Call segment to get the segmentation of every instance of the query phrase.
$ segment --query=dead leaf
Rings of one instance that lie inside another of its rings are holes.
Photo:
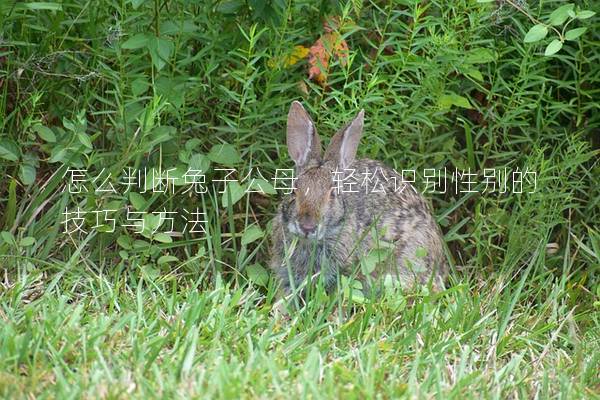
[[[339,18],[333,19],[331,23],[325,23],[324,26],[325,33],[309,48],[309,79],[313,79],[323,87],[327,86],[327,77],[329,70],[329,63],[332,56],[337,58],[342,66],[346,66],[349,50],[347,43],[336,29],[339,24]]]

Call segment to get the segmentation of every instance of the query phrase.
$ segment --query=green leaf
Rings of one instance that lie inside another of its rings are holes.
[[[63,126],[68,130],[75,133],[77,132],[77,129],[72,121],[65,117],[63,117]]]
[[[473,108],[469,102],[469,100],[462,96],[456,95],[454,96],[453,97],[453,104],[459,107],[465,108],[467,109],[471,109]]]
[[[471,109],[473,108],[470,103],[468,99],[455,93],[450,94],[441,96],[438,101],[438,105],[443,109],[449,109],[452,105],[457,106],[462,108]]]
[[[0,237],[3,241],[3,242],[7,244],[14,245],[16,244],[15,238],[14,238],[13,234],[7,231],[4,231],[0,232]]]
[[[176,133],[176,128],[172,126],[166,125],[162,125],[154,128],[149,132],[148,131],[147,135],[151,140],[150,146],[155,146],[161,143],[163,143],[172,139]]]
[[[241,244],[245,246],[263,237],[264,233],[260,227],[256,225],[252,225],[252,226],[247,227],[244,232],[241,239]]]
[[[163,179],[165,175],[165,171],[160,171],[158,168],[152,167],[145,172],[146,176],[144,184],[146,191],[152,191],[156,187],[160,186],[161,179]],[[164,180],[161,181],[164,182]]]
[[[133,248],[136,249],[146,249],[152,245],[148,242],[143,240],[138,240],[136,239],[133,243]]]
[[[164,255],[157,259],[157,264],[160,265],[172,262],[177,262],[180,260],[176,257],[171,255]]]
[[[563,43],[559,40],[555,39],[546,47],[544,55],[548,56],[552,55],[556,53],[563,47]]]
[[[162,221],[159,214],[152,214],[148,213],[143,216],[144,228],[142,234],[147,237],[151,236],[152,232],[154,232],[162,225]]]
[[[198,153],[194,153],[190,158],[188,165],[190,169],[198,171],[202,171],[202,173],[206,173],[210,166],[210,160],[206,155]]]
[[[10,161],[17,161],[19,158],[19,153],[20,155],[19,149],[15,142],[9,139],[2,139],[0,142],[0,157],[6,159]]]
[[[158,277],[160,273],[158,269],[150,265],[143,265],[141,271],[142,271],[142,275],[147,279],[152,280],[156,280]]]
[[[390,255],[392,250],[388,248],[372,248],[366,256],[362,258],[361,262],[362,270],[364,274],[371,274],[375,269],[378,264],[385,261]]]
[[[547,36],[548,30],[547,26],[546,26],[542,24],[539,24],[535,25],[529,30],[525,36],[524,41],[526,43],[531,43],[539,41],[545,37]]]
[[[260,264],[256,263],[256,264],[249,265],[246,269],[246,273],[249,279],[256,284],[263,287],[267,286],[269,279],[269,274],[267,270]]]
[[[129,199],[133,207],[136,211],[140,211],[144,210],[146,204],[146,200],[145,199],[141,194],[134,192],[130,192],[129,195]]]
[[[16,191],[17,181],[13,177],[10,181],[8,188],[8,197],[5,208],[4,213],[3,211],[4,216],[3,220],[4,226],[8,229],[10,229],[14,223],[16,215],[17,204],[16,195]]]
[[[186,166],[179,165],[173,168],[172,168],[167,171],[168,175],[168,186],[169,184],[168,190],[170,191],[172,190],[171,185],[176,186],[181,186],[186,184],[185,179],[185,175],[188,169]]]
[[[415,252],[415,256],[418,258],[425,258],[427,255],[427,249],[423,247],[418,247]]]
[[[245,194],[245,188],[236,181],[232,181],[234,182],[229,182],[227,188],[223,194],[222,200],[222,204],[223,208],[227,208],[229,205],[229,197],[231,197],[231,204],[232,206],[238,202]]]
[[[22,183],[27,186],[32,184],[35,182],[36,174],[36,169],[34,165],[28,164],[21,164],[19,167],[19,177]]]
[[[351,290],[351,294],[350,298],[353,303],[362,304],[366,303],[366,299],[362,290],[352,288]]]
[[[172,243],[172,237],[166,234],[167,233],[159,232],[161,233],[156,233],[153,237],[154,240],[163,243]]]
[[[242,161],[240,156],[238,152],[233,145],[229,144],[217,144],[212,147],[207,157],[212,161],[219,164],[227,166],[232,166]]]
[[[184,33],[192,33],[200,29],[197,25],[194,24],[193,20],[185,20],[183,21],[165,21],[161,24],[160,29],[161,34],[166,35],[174,35]]]
[[[580,27],[582,28],[578,28],[572,29],[566,32],[565,35],[566,40],[574,40],[582,35],[587,31],[587,27]]]
[[[596,14],[596,12],[588,10],[581,10],[576,14],[576,18],[581,20],[590,18]]]
[[[468,51],[464,60],[467,64],[479,64],[492,62],[496,60],[496,54],[493,50],[485,48],[476,48]]]
[[[138,9],[146,0],[131,0],[131,3],[134,10]]]
[[[30,3],[25,3],[21,6],[26,9],[33,10],[45,10],[58,11],[62,11],[62,5],[57,3],[43,2],[32,2]]]
[[[158,54],[165,63],[168,62],[170,57],[174,50],[174,44],[172,41],[165,38],[158,38],[157,44],[158,46]]]
[[[173,42],[164,38],[160,38],[154,37],[148,41],[148,47],[151,57],[153,63],[157,69],[157,70],[161,70],[167,63],[169,61],[170,57],[174,50],[174,46]]]
[[[572,11],[574,7],[574,4],[567,4],[558,8],[550,14],[549,20],[550,24],[555,26],[557,25],[561,25],[568,19],[569,15],[569,11]]]
[[[131,50],[142,48],[147,46],[150,38],[148,34],[143,33],[139,33],[134,35],[123,43],[122,42],[121,48]]]
[[[185,95],[188,90],[188,83],[185,76],[170,77],[160,76],[154,82],[154,87],[155,93],[159,95],[169,102],[169,103],[176,108],[180,108],[185,102]]]
[[[43,125],[39,124],[37,124],[32,128],[38,135],[44,141],[53,143],[56,142],[56,137],[53,131],[49,128]]]
[[[224,0],[226,1],[221,1],[217,6],[215,10],[220,13],[225,14],[233,14],[237,13],[239,9],[243,6],[243,1],[239,0]]]
[[[49,163],[64,162],[66,157],[68,153],[67,150],[60,146],[56,146],[51,150],[51,154],[50,157],[48,161]]]
[[[77,135],[80,142],[81,143],[86,147],[90,149],[93,149],[93,147],[90,136],[87,134],[83,132],[79,132]]]
[[[201,144],[203,142],[198,138],[190,138],[185,144],[185,149],[189,151],[191,151],[193,150]]]
[[[477,68],[473,67],[461,67],[461,72],[470,77],[478,81],[483,81],[483,76],[479,70]]]
[[[130,250],[133,249],[133,240],[130,236],[124,235],[122,235],[118,237],[117,242],[120,246],[126,250]]]
[[[271,183],[264,179],[256,178],[249,181],[248,190],[250,192],[257,192],[261,194],[277,194],[277,192]]]
[[[131,83],[131,87],[132,93],[135,97],[140,96],[145,93],[149,89],[150,85],[150,84],[146,79],[142,78],[138,78]]]
[[[349,278],[343,275],[341,277],[341,285],[343,289],[343,294],[345,298],[351,301],[356,303],[361,304],[365,303],[365,297],[363,293],[363,287],[362,283],[358,280]]]
[[[33,245],[34,243],[35,245],[36,240],[34,237],[28,236],[21,239],[20,244],[23,247],[28,247]]]

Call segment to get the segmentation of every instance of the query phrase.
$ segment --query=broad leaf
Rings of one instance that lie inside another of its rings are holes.
[[[471,109],[473,108],[468,99],[455,93],[450,94],[441,96],[438,101],[438,105],[443,109],[449,109],[452,105],[457,106],[462,108]]]
[[[552,55],[556,53],[562,48],[563,44],[560,40],[556,39],[555,39],[546,47],[544,55],[548,56]]]
[[[121,46],[121,48],[131,50],[146,47],[149,41],[150,37],[150,35],[144,33],[140,33],[133,36],[124,42]]]
[[[163,243],[172,243],[172,239],[171,236],[170,236],[165,233],[160,232],[160,233],[155,234],[153,237],[154,240]]]
[[[34,126],[33,125],[33,129],[38,135],[41,139],[47,142],[52,142],[52,143],[56,142],[56,137],[53,131],[49,128],[43,125],[39,124]]]
[[[485,48],[476,48],[468,51],[464,59],[465,62],[471,64],[477,64],[488,63],[496,60],[496,54],[493,50]]]
[[[161,70],[166,64],[169,60],[172,53],[174,49],[174,44],[170,40],[163,38],[158,38],[154,37],[148,41],[148,47],[151,57],[153,63],[157,69],[157,70]]]
[[[587,27],[580,27],[582,28],[578,28],[572,29],[566,32],[565,36],[566,40],[574,40],[582,35],[587,31]]]
[[[176,257],[171,255],[164,255],[160,257],[159,257],[156,264],[161,265],[172,262],[177,262],[180,260]]]
[[[21,164],[19,167],[19,177],[21,181],[24,185],[30,185],[34,183],[35,182],[36,174],[36,170],[35,166],[28,164]]]
[[[235,147],[229,144],[217,144],[212,147],[208,155],[209,159],[214,162],[226,166],[232,166],[241,162],[241,158],[238,152]]]
[[[531,43],[539,41],[543,39],[548,33],[548,27],[542,24],[539,24],[534,26],[529,30],[525,36],[524,41],[526,43]]]
[[[253,225],[246,228],[242,236],[241,243],[241,244],[245,246],[263,237],[264,233],[260,227],[256,225]]]
[[[17,145],[12,140],[6,139],[2,139],[0,142],[0,157],[6,159],[10,161],[17,161],[19,158],[19,149]]]
[[[568,19],[569,15],[569,11],[572,11],[574,7],[574,4],[567,4],[558,8],[552,12],[549,18],[550,25],[561,25]]]
[[[269,274],[267,270],[260,264],[256,263],[246,267],[246,273],[249,279],[256,284],[260,286],[267,286],[269,279]]]
[[[238,202],[245,194],[245,187],[241,185],[236,181],[232,182],[229,182],[227,188],[223,194],[222,192],[222,204],[223,208],[227,208],[231,204],[232,206]],[[231,203],[228,202],[231,197]]]
[[[582,10],[576,14],[576,18],[581,20],[590,18],[596,14],[596,12],[588,10]]]

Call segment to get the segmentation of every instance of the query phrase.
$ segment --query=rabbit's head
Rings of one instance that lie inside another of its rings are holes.
[[[286,221],[288,230],[293,234],[303,237],[320,239],[335,234],[341,226],[345,214],[343,198],[339,189],[344,172],[354,161],[362,133],[364,120],[364,113],[362,109],[355,118],[334,135],[327,150],[322,154],[320,140],[314,123],[300,102],[294,101],[291,106],[288,114],[287,129],[287,145],[289,154],[295,164],[295,174],[296,178],[294,191],[284,205],[284,217]]]

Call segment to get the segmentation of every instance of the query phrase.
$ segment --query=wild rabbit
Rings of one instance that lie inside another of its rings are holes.
[[[354,119],[334,135],[328,148],[322,156],[320,140],[313,121],[300,103],[295,100],[290,107],[287,123],[287,145],[289,154],[295,164],[295,189],[281,203],[273,223],[270,266],[279,277],[284,294],[289,294],[302,283],[305,278],[320,275],[328,291],[338,283],[338,274],[351,275],[363,282],[381,278],[398,282],[406,288],[431,282],[435,291],[443,286],[448,269],[443,249],[443,239],[440,229],[421,195],[395,171],[378,161],[355,158],[363,130],[364,110],[360,111]],[[370,271],[357,265],[374,249],[379,248],[383,242],[387,245],[389,258]],[[378,182],[368,191],[365,182],[375,182],[376,177]]]

